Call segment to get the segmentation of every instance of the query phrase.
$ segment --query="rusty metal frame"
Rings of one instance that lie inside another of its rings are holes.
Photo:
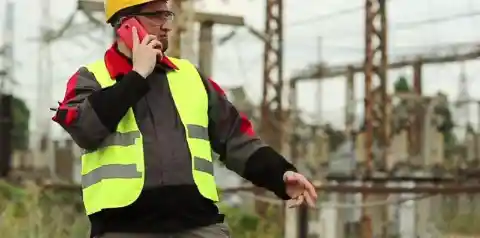
[[[372,186],[364,185],[360,186],[346,185],[326,185],[318,184],[315,186],[317,191],[323,193],[340,193],[344,194],[349,193],[357,193],[380,194],[399,194],[401,193],[418,194],[476,194],[480,193],[480,185],[474,183],[473,185],[457,184],[446,182],[448,183],[440,183],[428,185],[420,185],[413,187],[409,188],[405,187],[381,186]],[[251,192],[255,188],[252,186],[242,186],[240,187],[230,188],[222,190],[222,193]]]
[[[360,186],[346,185],[326,185],[319,182],[314,183],[317,191],[323,193],[359,193],[380,194],[397,194],[401,193],[416,194],[447,194],[451,195],[456,194],[480,194],[480,186],[477,181],[472,181],[471,185],[467,185],[471,183],[461,183],[441,182],[434,184],[426,185],[424,184],[409,188],[405,187],[398,187],[372,186],[364,185]],[[72,184],[44,184],[40,186],[45,190],[59,190],[77,192],[81,193],[81,186]],[[250,185],[236,187],[223,189],[221,190],[222,194],[242,192],[253,192],[257,187]],[[389,181],[385,181],[385,183],[392,183]]]
[[[373,164],[372,144],[373,146],[373,127],[374,113],[373,83],[373,79],[376,75],[380,81],[380,88],[382,101],[379,106],[381,115],[376,115],[383,122],[387,117],[387,104],[388,100],[387,89],[387,71],[388,67],[387,50],[387,32],[386,9],[386,0],[365,0],[365,57],[364,64],[365,86],[365,117],[366,139],[366,153],[367,168],[372,169]],[[389,144],[389,132],[388,123],[384,123],[380,122],[382,126],[379,140],[381,148],[388,148]],[[386,159],[386,149],[382,156],[382,160]]]
[[[365,0],[365,56],[364,65],[365,87],[365,101],[364,105],[365,116],[364,120],[365,124],[365,140],[366,164],[367,174],[371,173],[375,170],[379,169],[374,162],[372,147],[374,143],[374,120],[378,120],[375,124],[380,124],[378,140],[381,151],[381,161],[375,161],[380,163],[381,169],[385,170],[390,143],[389,128],[387,108],[388,103],[387,86],[387,33],[386,10],[386,0]],[[372,237],[372,221],[366,208],[362,208],[362,237]],[[379,77],[381,98],[380,102],[374,101],[373,86],[373,80],[374,76]],[[367,187],[363,191],[363,199],[367,201],[368,197]],[[386,211],[382,211],[382,217],[387,217]],[[380,112],[374,111],[374,107],[379,109]],[[382,233],[385,234],[385,229],[382,229]],[[381,105],[373,105],[377,103]],[[375,112],[379,113],[376,116]]]
[[[283,4],[283,0],[266,0],[265,36],[263,62],[264,67],[263,72],[263,90],[261,108],[261,134],[263,139],[274,148],[281,152],[285,129],[283,125],[284,121],[282,96],[283,90]]]

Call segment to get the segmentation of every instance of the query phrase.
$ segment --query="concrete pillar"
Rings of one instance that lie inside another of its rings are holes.
[[[213,72],[212,66],[213,56],[213,27],[214,23],[211,21],[207,21],[200,24],[200,31],[199,42],[200,40],[199,49],[199,67],[201,72],[208,77],[212,76]]]
[[[298,230],[298,216],[297,209],[292,209],[285,206],[285,227],[284,238],[297,238]]]
[[[351,132],[353,129],[353,127],[355,120],[356,105],[355,98],[354,72],[354,70],[352,66],[348,66],[348,71],[346,89],[346,98],[345,117],[346,129],[347,137],[351,137]]]
[[[182,0],[172,0],[174,1],[170,1],[172,11],[176,13],[177,15],[172,27],[172,31],[170,35],[169,43],[169,47],[167,52],[168,56],[178,58],[182,57],[181,56],[181,35],[184,27],[183,26],[183,20],[181,4]]]

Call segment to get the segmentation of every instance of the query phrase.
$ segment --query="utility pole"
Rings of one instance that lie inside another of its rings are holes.
[[[349,66],[347,75],[346,92],[346,97],[345,118],[345,126],[347,137],[350,141],[352,135],[354,123],[355,123],[356,104],[355,97],[355,85],[354,80],[355,74],[353,68],[353,66]]]
[[[53,80],[52,69],[53,61],[51,55],[51,46],[50,48],[52,32],[51,25],[51,7],[50,0],[42,0],[41,5],[40,38],[38,58],[38,78],[37,93],[36,118],[37,123],[36,130],[37,139],[35,145],[35,156],[38,161],[46,161],[49,171],[53,177],[55,169],[55,165],[54,161],[50,135],[51,124],[46,113],[49,113],[48,109],[52,100],[52,84]]]
[[[465,63],[463,62],[462,61],[461,66],[460,79],[458,83],[458,93],[456,105],[457,113],[458,116],[457,120],[467,128],[470,126],[470,107],[469,107],[471,99],[468,88],[468,79],[466,75]]]
[[[480,101],[476,101],[477,109],[477,130],[474,136],[475,136],[475,148],[474,146],[475,152],[475,161],[477,165],[477,167],[480,162]]]
[[[316,121],[318,126],[321,127],[323,122],[322,119],[323,114],[322,116],[323,107],[322,103],[323,87],[323,82],[324,81],[320,80],[317,82],[316,103]],[[317,39],[318,45],[317,47],[318,51],[318,62],[321,63],[323,62],[322,51],[322,45],[323,39],[320,35]]]
[[[364,63],[365,85],[365,105],[366,153],[366,160],[367,172],[370,176],[375,168],[372,148],[374,140],[374,130],[373,126],[374,116],[373,79],[375,74],[379,79],[380,85],[381,101],[379,106],[380,114],[375,117],[380,118],[380,133],[379,144],[382,151],[382,167],[386,165],[387,153],[390,145],[389,141],[390,137],[389,133],[387,107],[389,99],[387,93],[387,69],[388,65],[387,52],[387,31],[386,8],[386,0],[365,0],[365,58]],[[372,219],[367,209],[362,207],[362,238],[372,238]],[[368,194],[364,193],[363,196],[364,201],[368,201]],[[382,226],[382,235],[385,235],[385,230]]]
[[[411,119],[408,132],[408,144],[409,155],[411,159],[416,158],[421,154],[421,150],[423,141],[421,140],[422,136],[423,128],[423,124],[422,115],[424,115],[424,110],[422,110],[422,100],[416,100],[413,109],[413,115],[410,117]],[[422,85],[422,70],[423,64],[420,58],[413,64],[413,93],[419,98],[421,98],[423,92]]]

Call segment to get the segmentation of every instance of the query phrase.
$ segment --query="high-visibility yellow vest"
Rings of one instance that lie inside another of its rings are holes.
[[[118,125],[116,132],[107,137],[96,151],[84,153],[81,158],[82,163],[82,186],[83,200],[87,215],[95,213],[103,209],[124,207],[133,203],[139,196],[144,186],[145,170],[142,135],[136,122],[132,108],[131,107]],[[186,139],[192,159],[192,170],[194,181],[200,192],[204,197],[213,201],[219,201],[213,173],[212,151],[208,135],[208,95],[198,71],[190,62],[181,59],[169,58],[179,69],[167,73],[168,83],[177,109],[186,131]],[[112,86],[116,81],[112,80],[106,67],[104,60],[100,60],[86,66],[89,71],[93,73],[96,79],[102,88]]]

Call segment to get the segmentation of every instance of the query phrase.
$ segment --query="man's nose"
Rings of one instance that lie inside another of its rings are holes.
[[[168,32],[172,31],[173,25],[172,21],[166,21],[165,23],[161,25],[161,29],[164,31]]]

